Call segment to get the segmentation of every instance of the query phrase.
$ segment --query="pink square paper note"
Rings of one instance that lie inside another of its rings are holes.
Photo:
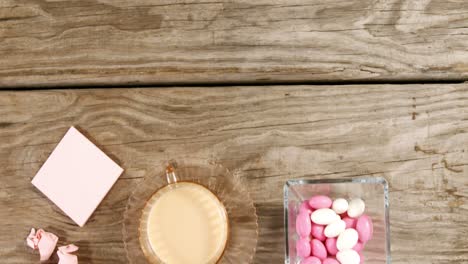
[[[33,179],[32,184],[36,187],[53,202],[75,222],[82,227],[86,222],[111,188],[123,171],[123,169],[113,161],[77,130],[73,127],[71,127]]]

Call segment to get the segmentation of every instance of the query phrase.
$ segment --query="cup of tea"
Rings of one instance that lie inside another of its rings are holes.
[[[148,261],[152,263],[185,264],[189,263],[198,264],[206,264],[217,263],[221,258],[225,250],[229,234],[229,225],[228,216],[225,206],[215,194],[203,185],[189,181],[178,181],[174,165],[168,165],[166,169],[167,184],[155,191],[143,208],[139,229],[141,246]]]

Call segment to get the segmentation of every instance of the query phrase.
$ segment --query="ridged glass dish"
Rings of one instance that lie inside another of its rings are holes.
[[[371,264],[391,264],[389,210],[388,183],[384,178],[376,177],[359,177],[361,178],[338,179],[320,179],[316,180],[302,179],[288,180],[284,187],[284,199],[285,251],[285,264],[295,264],[300,263],[301,258],[297,256],[295,247],[298,236],[295,229],[296,217],[298,213],[300,204],[304,201],[315,195],[325,195],[335,198],[360,198],[364,200],[366,204],[366,209],[365,214],[369,215],[373,221],[374,227],[374,232],[372,240],[368,241],[363,251],[364,259],[362,263]]]
[[[201,160],[192,159],[188,160],[178,160],[176,167],[178,181],[185,182],[193,182],[204,186],[214,193],[225,207],[227,213],[229,224],[229,229],[228,240],[223,255],[217,263],[251,263],[256,250],[258,235],[258,220],[255,207],[248,191],[238,176],[231,173],[221,165],[207,161]],[[166,175],[164,166],[161,164],[161,171],[155,175],[149,175],[138,185],[129,198],[126,210],[124,214],[123,231],[124,245],[129,263],[161,263],[147,254],[151,251],[142,234],[141,225],[144,220],[142,217],[146,205],[156,191],[167,185]]]

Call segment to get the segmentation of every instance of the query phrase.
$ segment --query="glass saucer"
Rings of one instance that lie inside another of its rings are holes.
[[[223,204],[227,212],[229,223],[229,236],[224,253],[218,263],[251,263],[256,250],[258,235],[258,220],[255,207],[247,189],[243,184],[239,176],[234,175],[221,165],[202,160],[189,159],[191,160],[185,160],[177,161],[177,176],[180,181],[187,181],[197,183],[203,185],[215,194]],[[165,170],[165,165],[161,164],[160,172],[155,175],[149,175],[138,185],[129,198],[124,215],[123,230],[124,245],[129,263],[153,263],[145,255],[145,245],[141,242],[140,229],[139,229],[142,218],[143,209],[148,201],[157,190],[167,185]]]

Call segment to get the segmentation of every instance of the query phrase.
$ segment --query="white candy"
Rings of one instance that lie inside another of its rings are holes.
[[[357,244],[358,240],[358,233],[355,229],[351,228],[349,228],[341,232],[341,233],[338,237],[336,246],[339,251],[342,251],[347,249],[351,249]]]
[[[360,262],[360,258],[359,254],[355,251],[351,249],[346,249],[348,250],[339,251],[336,256],[338,261],[342,264],[359,264]]]
[[[323,208],[321,209],[315,210],[311,215],[311,219],[313,223],[321,225],[328,225],[335,221],[340,219],[340,216],[338,215],[332,210],[328,208]]]
[[[337,220],[326,226],[324,233],[327,238],[332,238],[336,237],[342,233],[346,228],[346,223],[342,220]]]
[[[349,203],[348,211],[347,212],[348,216],[352,218],[356,218],[360,216],[364,213],[365,209],[365,204],[363,200],[359,198],[358,198],[351,200]]]
[[[345,213],[348,209],[348,203],[346,199],[340,198],[334,201],[332,205],[332,209],[338,214],[340,214]]]

